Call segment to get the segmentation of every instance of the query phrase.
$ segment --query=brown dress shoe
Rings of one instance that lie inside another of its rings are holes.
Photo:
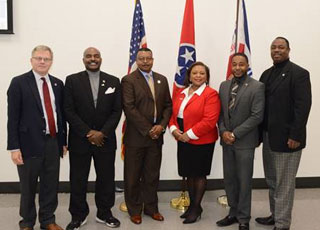
[[[158,212],[158,213],[149,214],[145,214],[148,215],[153,219],[159,221],[164,221],[164,217]]]
[[[130,220],[135,224],[141,224],[142,220],[141,215],[134,215],[130,217]]]
[[[52,224],[47,224],[49,225],[45,226],[45,228],[41,228],[41,229],[48,230],[63,230],[63,228],[58,225],[54,223],[50,223]]]

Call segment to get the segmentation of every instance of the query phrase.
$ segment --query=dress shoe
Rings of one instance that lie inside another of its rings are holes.
[[[151,214],[145,213],[145,214],[149,216],[153,219],[157,221],[164,221],[164,217],[158,212],[156,213]]]
[[[289,230],[291,228],[280,228],[274,227],[273,230]]]
[[[239,230],[249,230],[249,223],[242,223],[240,224],[239,225]]]
[[[100,218],[96,217],[96,221],[99,223],[106,224],[108,227],[115,228],[120,226],[120,221],[116,218],[112,216],[114,215],[111,215],[105,218]]]
[[[130,220],[135,224],[141,224],[142,220],[141,215],[134,215],[130,217]]]
[[[263,225],[274,225],[275,223],[273,216],[271,215],[272,216],[264,217],[259,217],[255,219],[256,222]]]
[[[48,226],[42,227],[40,228],[43,230],[62,230],[64,229],[55,223],[51,223],[51,224],[46,225]]]
[[[200,207],[196,209],[192,209],[189,214],[183,222],[183,224],[189,224],[194,223],[199,220],[201,219],[202,209],[201,207]]]
[[[224,218],[216,222],[216,224],[220,227],[228,226],[238,222],[237,218],[236,217],[232,217],[229,215]]]
[[[34,230],[34,228],[32,227],[20,227],[20,230]]]
[[[81,226],[85,225],[87,222],[87,218],[85,218],[85,219],[81,221],[82,220],[73,220],[67,225],[66,230],[79,230]]]

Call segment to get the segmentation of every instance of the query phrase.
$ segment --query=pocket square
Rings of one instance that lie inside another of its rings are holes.
[[[115,86],[114,88],[110,87],[105,91],[105,94],[110,94],[115,92]]]

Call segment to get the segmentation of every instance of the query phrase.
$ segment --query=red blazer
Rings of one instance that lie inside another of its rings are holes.
[[[185,108],[183,113],[184,129],[186,131],[192,129],[193,133],[200,139],[195,140],[191,139],[188,143],[193,144],[206,144],[215,142],[218,138],[218,133],[216,125],[219,117],[220,111],[220,100],[217,91],[213,89],[208,86],[206,87],[200,96],[198,94],[194,94],[187,104]],[[172,100],[173,104],[173,110],[172,115],[169,122],[169,129],[173,124],[178,128],[177,120],[177,116],[182,102],[186,94],[180,93],[186,88],[179,88],[174,85]]]

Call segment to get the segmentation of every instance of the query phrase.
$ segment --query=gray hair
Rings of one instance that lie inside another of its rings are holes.
[[[40,51],[48,51],[50,54],[52,59],[53,57],[53,53],[50,47],[49,47],[45,45],[39,45],[35,47],[32,51],[32,56],[33,56],[35,52]]]

